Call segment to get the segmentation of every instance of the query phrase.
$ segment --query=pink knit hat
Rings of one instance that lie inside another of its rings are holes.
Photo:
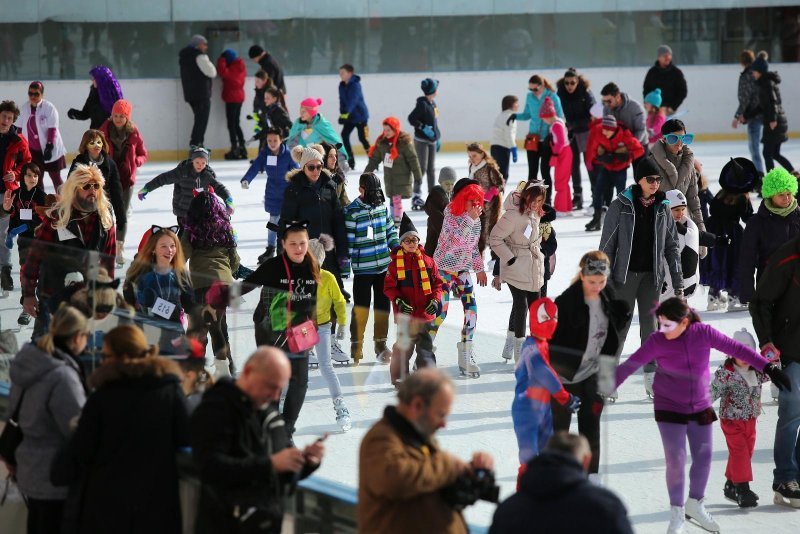
[[[541,118],[547,118],[556,117],[556,112],[554,104],[551,98],[548,95],[544,100],[540,107],[539,116]]]
[[[112,108],[112,114],[119,114],[123,115],[130,120],[132,111],[132,106],[130,102],[123,99],[118,99],[114,104]]]
[[[323,102],[323,100],[319,98],[313,98],[309,97],[301,101],[300,105],[307,110],[309,114],[312,118],[316,116],[318,112],[318,108]]]

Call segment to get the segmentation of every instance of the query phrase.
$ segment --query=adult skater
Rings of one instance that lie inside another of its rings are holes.
[[[254,62],[258,64],[267,75],[272,84],[279,89],[282,95],[286,96],[286,88],[282,66],[277,61],[274,56],[260,46],[254,44],[249,48],[248,53],[249,58]],[[285,101],[282,106],[285,108]]]
[[[211,103],[212,79],[217,76],[217,69],[208,57],[208,44],[206,38],[201,35],[193,35],[190,43],[179,52],[179,66],[184,99],[191,107],[194,117],[194,121],[190,137],[190,147],[204,146],[204,138],[209,119]]]
[[[657,48],[657,59],[655,63],[648,71],[643,84],[643,97],[658,88],[662,90],[662,107],[667,115],[673,115],[686,98],[688,91],[686,81],[683,73],[673,62],[672,50],[668,45],[662,44]]]
[[[732,123],[732,128],[736,129],[739,124],[746,125],[750,155],[752,161],[760,173],[765,174],[764,164],[761,157],[760,144],[763,128],[763,113],[760,107],[758,87],[751,68],[756,56],[752,50],[746,49],[740,53],[740,64],[743,69],[739,76],[737,91],[738,105]]]
[[[794,171],[792,163],[784,156],[780,152],[781,145],[788,140],[788,121],[783,107],[779,86],[781,79],[777,72],[769,70],[769,63],[760,53],[751,66],[752,74],[755,79],[758,90],[760,108],[763,113],[764,126],[762,136],[763,152],[765,167],[767,173],[774,168],[776,159],[789,173]]]
[[[89,94],[82,109],[70,108],[67,113],[68,118],[79,121],[90,120],[89,129],[99,129],[104,122],[109,119],[113,112],[113,105],[124,96],[119,83],[110,68],[102,65],[97,65],[90,70],[92,81]]]
[[[646,115],[641,103],[630,98],[628,94],[621,92],[618,86],[614,82],[610,82],[601,89],[601,101],[603,105],[603,117],[609,115],[613,115],[617,121],[627,128],[640,143],[643,147],[647,146],[649,140],[646,127]]]
[[[229,48],[224,50],[218,59],[216,67],[223,84],[221,97],[225,105],[226,122],[231,146],[231,150],[223,156],[225,160],[237,160],[248,159],[243,132],[240,125],[240,117],[242,105],[245,99],[244,86],[246,74],[246,67],[244,61],[238,57],[235,51]]]
[[[28,143],[32,162],[49,175],[56,193],[62,184],[61,172],[66,166],[65,156],[66,152],[59,128],[59,112],[53,104],[44,98],[44,84],[40,81],[33,81],[28,87],[28,103],[22,106],[16,125],[20,128],[20,133]],[[40,180],[40,187],[44,188],[43,184]]]
[[[574,209],[579,210],[583,208],[582,182],[580,166],[586,149],[592,117],[590,111],[596,102],[594,95],[590,89],[590,82],[574,68],[569,68],[561,79],[556,82],[557,92],[563,108],[566,125],[569,135],[572,154],[572,166],[571,171],[573,195],[572,201]]]

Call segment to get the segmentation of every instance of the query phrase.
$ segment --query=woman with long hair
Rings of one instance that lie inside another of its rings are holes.
[[[82,110],[72,108],[68,110],[67,115],[70,119],[81,121],[90,119],[90,129],[97,129],[111,116],[114,104],[123,97],[122,89],[110,68],[102,65],[97,65],[90,70],[92,81],[89,94]]]
[[[481,216],[481,237],[478,244],[479,252],[483,253],[488,242],[489,236],[500,217],[502,197],[504,189],[504,181],[503,176],[497,163],[493,157],[489,155],[480,143],[474,142],[467,145],[468,164],[469,178],[476,180],[486,193],[486,199]]]

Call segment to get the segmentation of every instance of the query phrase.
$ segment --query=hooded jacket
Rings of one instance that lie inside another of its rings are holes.
[[[633,530],[629,521],[625,507],[619,498],[607,489],[591,483],[585,471],[574,457],[555,451],[544,451],[528,463],[526,472],[521,477],[519,491],[501,503],[495,511],[492,524],[489,530],[489,534],[534,534],[542,532],[565,533],[590,532],[600,534],[632,534]]]
[[[4,193],[6,188],[2,177],[10,172],[14,174],[16,181],[19,182],[24,179],[20,174],[22,166],[31,161],[31,156],[26,138],[21,135],[18,128],[12,125],[7,135],[11,137],[4,157],[0,163],[0,171],[2,171],[2,175],[0,175],[0,193]]]
[[[50,480],[50,468],[58,452],[66,443],[72,433],[71,424],[79,416],[86,401],[86,394],[82,373],[76,359],[57,348],[52,354],[44,352],[34,344],[26,343],[10,363],[11,390],[8,414],[13,414],[19,404],[21,396],[24,390],[19,418],[23,439],[16,452],[17,468],[17,482],[22,493],[28,497],[44,500],[62,500],[67,497],[68,489],[67,485],[54,485]]]
[[[782,104],[782,100],[779,86],[781,79],[777,72],[770,71],[763,74],[760,79],[756,81],[759,103],[763,116],[764,126],[762,136],[762,143],[768,143],[775,144],[787,141],[788,121]],[[771,122],[776,122],[777,126],[772,130],[769,126]]]
[[[223,83],[222,92],[222,100],[226,103],[243,103],[245,99],[244,85],[247,72],[246,66],[243,59],[238,57],[229,63],[226,58],[221,56],[217,61],[216,69]]]
[[[280,214],[283,220],[309,220],[308,230],[309,238],[318,238],[322,233],[334,237],[336,256],[341,257],[347,256],[348,244],[345,228],[344,213],[339,201],[334,183],[327,169],[323,169],[317,181],[312,183],[306,176],[302,168],[298,168],[286,174],[285,179],[288,183],[283,199]]]
[[[634,137],[644,146],[649,142],[646,126],[646,115],[641,104],[637,101],[630,99],[627,93],[620,93],[621,100],[621,104],[613,110],[607,106],[603,107],[603,115],[612,115],[617,119],[618,123],[622,123],[625,127],[629,129]]]
[[[662,180],[659,187],[660,191],[665,192],[676,189],[681,191],[686,197],[690,217],[701,231],[706,231],[701,209],[697,186],[698,180],[694,165],[694,156],[692,150],[687,146],[683,146],[682,150],[674,156],[668,156],[665,141],[662,139],[651,148],[651,152],[659,169]],[[670,157],[675,157],[676,163],[670,162]]]
[[[529,120],[529,134],[540,136],[540,142],[545,140],[548,136],[550,132],[550,126],[539,117],[539,113],[541,105],[546,97],[550,97],[554,104],[557,116],[563,119],[564,113],[560,99],[556,92],[545,88],[541,96],[537,98],[532,91],[528,91],[524,111],[517,114],[517,121]]]
[[[685,99],[688,93],[687,83],[683,73],[672,61],[666,68],[662,68],[657,60],[654,65],[647,72],[643,85],[643,97],[658,88],[661,89],[662,99],[662,106],[677,110]]]
[[[369,160],[364,172],[367,173],[376,171],[381,164],[383,164],[383,178],[386,197],[390,199],[397,194],[404,198],[412,198],[412,179],[415,184],[422,184],[422,174],[417,154],[410,135],[405,132],[399,132],[397,143],[398,157],[391,161],[391,166],[386,166],[387,157],[391,152],[391,146],[390,141],[384,138],[377,145]]]
[[[400,245],[397,229],[385,203],[373,206],[366,203],[359,197],[352,201],[344,210],[349,256],[351,260],[353,274],[376,274],[385,273],[390,262],[390,251]]]
[[[176,168],[158,175],[148,182],[144,187],[149,193],[165,185],[174,184],[172,207],[176,217],[182,218],[186,216],[193,198],[195,188],[201,188],[207,192],[210,185],[213,189],[215,194],[224,201],[228,198],[232,198],[227,188],[217,180],[215,173],[208,164],[199,174],[194,169],[191,158],[180,162]]]
[[[249,167],[242,180],[251,184],[259,172],[266,172],[267,178],[264,197],[264,209],[271,215],[279,215],[287,187],[290,183],[285,179],[288,173],[300,167],[292,158],[291,151],[282,143],[277,156],[266,145]]]
[[[602,123],[598,121],[595,125],[591,126],[586,149],[587,158],[593,166],[597,165],[612,171],[621,171],[627,169],[633,160],[641,157],[645,152],[642,144],[625,126],[618,126],[616,131],[611,138],[607,138],[603,133]],[[616,149],[626,148],[627,152],[617,153]],[[602,148],[603,154],[600,154],[599,148]]]
[[[557,83],[557,94],[561,102],[564,113],[566,125],[570,133],[583,133],[588,132],[592,118],[590,110],[596,102],[595,98],[592,92],[587,88],[583,78],[578,77],[578,84],[575,90],[571,93],[567,91],[562,78]]]
[[[339,85],[340,114],[350,114],[344,122],[354,124],[360,124],[367,123],[369,118],[369,112],[363,94],[361,84],[361,77],[357,75],[353,75],[347,83],[341,81]]]
[[[610,205],[603,225],[600,243],[600,250],[606,253],[611,261],[611,280],[617,284],[625,284],[632,254],[644,254],[651,255],[656,289],[661,290],[665,277],[665,266],[662,259],[666,259],[666,266],[671,276],[673,288],[683,289],[683,277],[681,269],[677,231],[664,193],[656,191],[654,222],[654,246],[652,251],[632,251],[636,213],[633,203],[638,201],[634,192],[634,186],[630,186],[617,196]]]
[[[520,213],[519,208],[513,205],[508,207],[500,219],[494,226],[489,237],[489,244],[493,252],[498,256],[500,264],[500,280],[523,291],[538,292],[544,283],[544,256],[541,250],[541,241],[539,223],[539,216],[535,213]],[[513,198],[513,193],[508,198]]]
[[[122,186],[119,172],[116,163],[104,149],[101,153],[103,158],[101,162],[96,165],[101,172],[105,181],[104,186],[104,192],[112,207],[118,233],[124,236],[127,223],[127,213],[123,206],[123,199]],[[79,153],[74,159],[70,167],[69,174],[73,172],[78,164],[87,165],[93,165],[88,153]]]
[[[415,107],[408,116],[408,121],[414,128],[414,138],[426,142],[430,143],[441,139],[438,123],[439,112],[435,100],[431,101],[425,96],[421,96],[417,98]],[[435,135],[434,139],[430,139],[422,130],[426,126],[430,126],[433,128]]]

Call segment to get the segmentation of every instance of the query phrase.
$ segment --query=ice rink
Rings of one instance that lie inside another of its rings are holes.
[[[500,358],[511,302],[509,291],[477,287],[478,320],[475,343],[482,375],[477,379],[458,377],[455,348],[463,315],[455,302],[435,343],[439,363],[457,384],[457,395],[447,428],[437,433],[442,447],[467,459],[475,450],[486,450],[494,454],[502,498],[513,493],[518,465],[516,442],[509,413],[514,387],[513,367]],[[664,478],[664,462],[659,435],[639,372],[621,387],[618,401],[604,411],[601,471],[604,484],[624,500],[637,533],[665,532],[669,517],[669,505]],[[358,449],[363,434],[381,414],[385,405],[394,403],[394,389],[389,383],[388,366],[377,364],[372,350],[370,322],[362,365],[336,367],[353,420],[353,429],[346,434],[338,431],[328,390],[318,370],[311,371],[309,392],[298,422],[297,443],[301,446],[328,431],[327,456],[317,475],[354,487],[358,479]],[[758,423],[759,432],[753,463],[755,480],[750,487],[761,496],[759,508],[744,511],[722,497],[727,450],[722,432],[715,424],[713,465],[705,504],[726,532],[799,532],[800,511],[772,504],[772,444],[778,409],[764,387],[764,412]],[[239,236],[239,252],[245,265],[255,269],[257,256],[264,250],[267,229],[262,199],[266,175],[259,175],[246,192],[238,185],[248,162],[223,162],[222,151],[214,152],[211,164],[219,179],[233,192],[236,209],[232,219]],[[551,298],[561,293],[575,276],[580,255],[599,246],[600,233],[583,231],[588,218],[578,211],[574,217],[558,218],[554,223],[558,241],[557,266],[548,290]],[[143,203],[134,198],[125,255],[131,258],[142,234],[152,224],[175,224],[171,209],[172,187],[166,187],[150,193]],[[696,143],[693,147],[716,194],[719,170],[730,156],[748,156],[745,141],[724,143]],[[229,312],[232,351],[240,364],[254,347],[250,312],[256,297],[248,294],[243,311]],[[749,313],[702,313],[703,319],[728,335],[745,326],[752,330]],[[467,520],[476,525],[490,525],[495,505],[481,503],[466,510]],[[16,328],[19,293],[17,288],[2,304],[2,326]],[[436,167],[453,166],[460,177],[467,175],[467,154],[438,154]],[[156,174],[172,168],[174,164],[152,163],[139,171],[136,190]],[[528,176],[523,150],[519,162],[511,167],[511,185]],[[638,313],[622,354],[628,355],[638,347]],[[795,140],[784,147],[784,154],[800,164],[800,146]],[[422,211],[408,212],[423,237],[427,218]],[[357,194],[358,172],[349,174],[348,191],[352,200]],[[703,312],[706,294],[701,290],[690,302]],[[721,363],[723,356],[716,352],[712,358],[712,369]],[[19,332],[20,340],[30,336],[30,326]],[[584,193],[590,197],[588,180],[584,171]],[[364,168],[366,157],[357,157],[358,169]],[[18,288],[18,267],[14,267],[14,279]],[[688,526],[688,531],[701,532],[698,526]],[[341,345],[348,350],[348,338]]]

